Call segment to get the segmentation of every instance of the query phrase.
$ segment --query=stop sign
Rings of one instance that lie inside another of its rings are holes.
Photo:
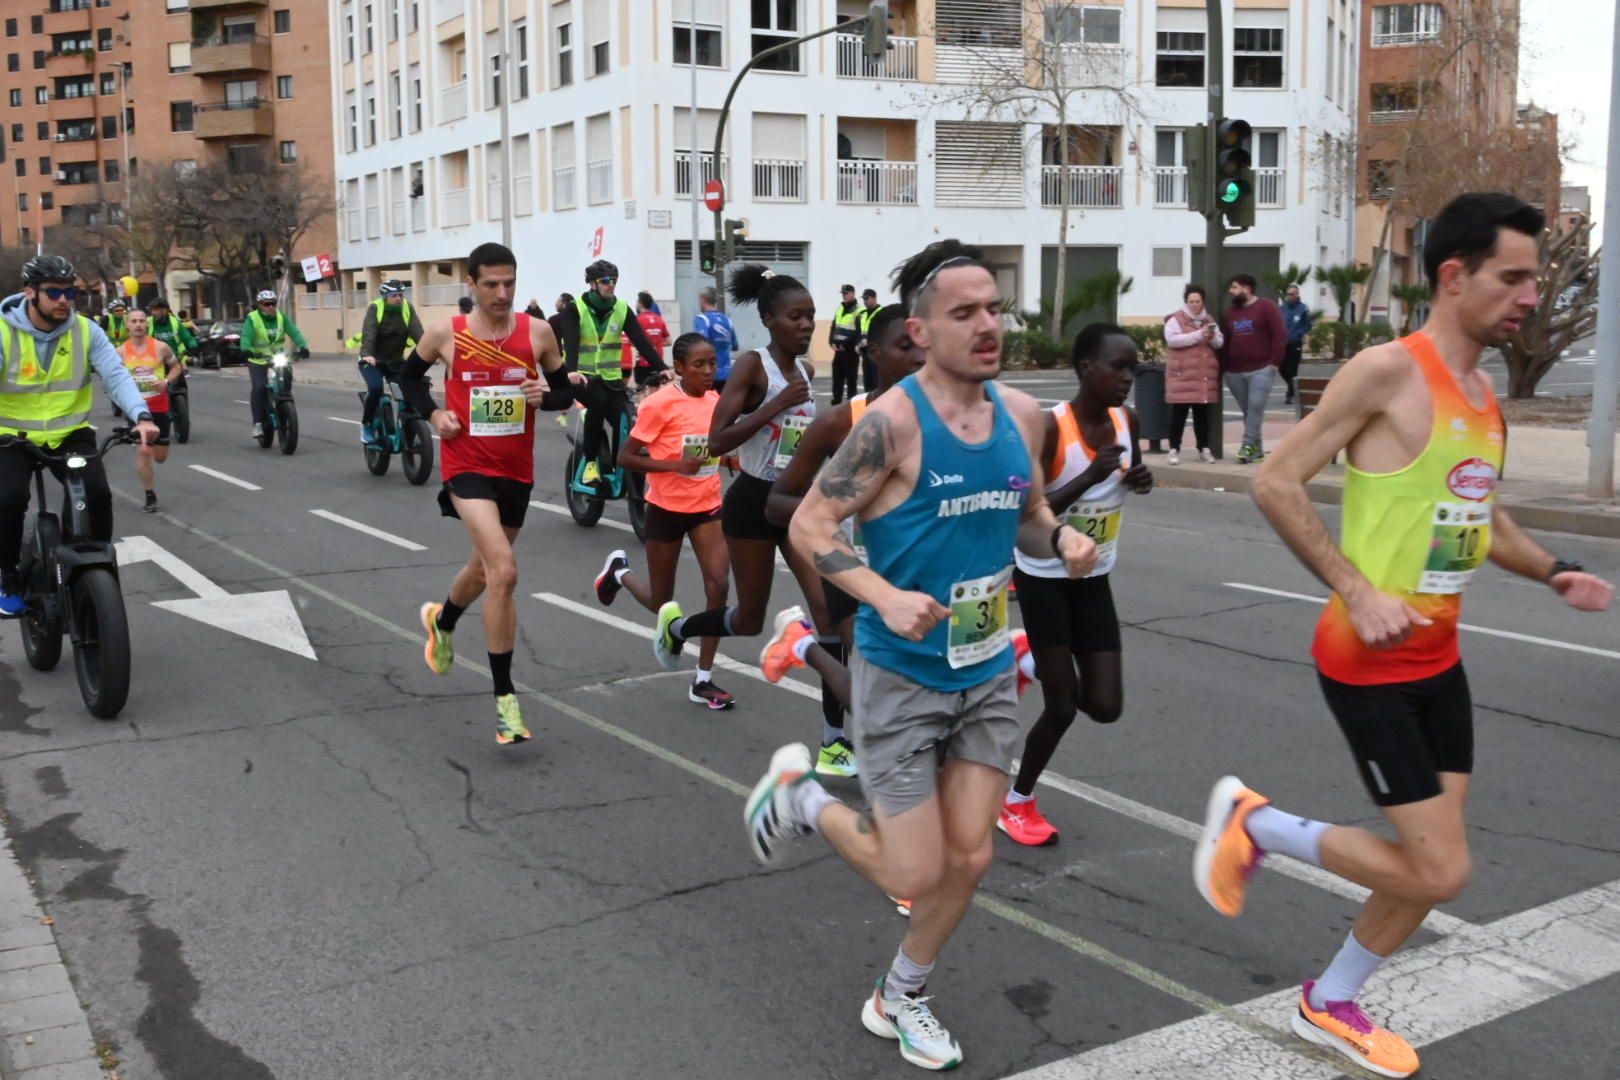
[[[723,210],[725,202],[723,184],[719,179],[713,179],[706,182],[704,195],[707,208],[712,212],[719,212]]]

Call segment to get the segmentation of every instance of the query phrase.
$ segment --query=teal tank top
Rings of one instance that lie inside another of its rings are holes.
[[[996,413],[991,437],[975,446],[962,442],[940,419],[914,375],[898,384],[914,403],[922,438],[922,455],[916,488],[901,505],[861,524],[870,567],[898,589],[929,593],[952,613],[918,643],[891,633],[876,610],[863,604],[856,620],[856,646],[868,661],[934,691],[955,692],[983,684],[1010,666],[1012,654],[1008,618],[1008,592],[1018,528],[1031,481],[1031,462],[1022,436],[993,383],[984,386]]]

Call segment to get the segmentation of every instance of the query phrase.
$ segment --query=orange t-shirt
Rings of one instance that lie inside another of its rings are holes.
[[[710,389],[700,398],[692,398],[677,384],[671,384],[652,394],[640,407],[631,437],[645,444],[650,457],[661,462],[697,457],[706,462],[696,475],[661,472],[648,473],[648,501],[668,511],[679,513],[704,513],[716,509],[721,504],[721,482],[718,472],[718,459],[709,455],[708,440],[713,413],[719,399],[719,394]]]

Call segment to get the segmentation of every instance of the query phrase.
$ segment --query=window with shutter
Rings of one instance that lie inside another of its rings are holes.
[[[942,206],[1023,207],[1025,203],[1021,125],[1011,123],[949,122],[936,123],[936,204]]]

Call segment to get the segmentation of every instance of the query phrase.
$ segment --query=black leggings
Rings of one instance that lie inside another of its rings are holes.
[[[249,362],[248,365],[251,389],[250,394],[250,409],[253,423],[262,425],[266,420],[269,396],[268,384],[270,369],[270,365]],[[282,377],[284,388],[290,390],[293,382],[293,372],[290,365],[283,370]]]
[[[1209,430],[1212,408],[1211,404],[1172,404],[1172,414],[1169,444],[1172,450],[1180,451],[1183,434],[1189,412],[1191,412],[1194,422],[1194,436],[1199,449],[1205,449],[1209,444]]]
[[[33,478],[33,459],[23,450],[12,448],[0,449],[0,572],[9,580],[17,565],[25,528],[25,519],[31,499]],[[83,472],[91,530],[91,540],[108,541],[112,540],[114,523],[111,493],[103,463],[98,460],[91,462]],[[63,440],[56,452],[92,452],[97,449],[96,432],[87,428],[72,433]],[[61,523],[65,534],[70,521],[64,495]],[[60,468],[52,470],[60,477]]]
[[[857,394],[857,382],[860,372],[860,358],[855,351],[846,351],[835,352],[832,363],[832,377],[833,381],[832,402],[835,405]]]
[[[616,468],[620,445],[620,426],[628,401],[627,389],[622,379],[610,382],[592,376],[583,388],[577,388],[576,398],[585,406],[583,441],[583,454],[586,461],[600,458],[603,424],[608,424],[610,455],[606,463],[606,472]]]

